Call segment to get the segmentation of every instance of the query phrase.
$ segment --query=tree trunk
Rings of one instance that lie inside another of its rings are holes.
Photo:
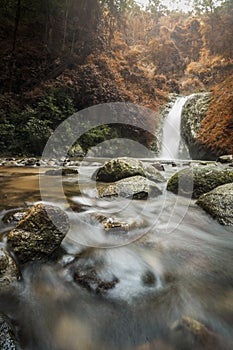
[[[15,61],[16,57],[15,56],[16,47],[18,30],[20,21],[21,11],[21,0],[18,0],[17,3],[16,13],[15,18],[15,22],[13,36],[12,50],[10,59],[9,64],[9,92],[13,91],[12,90],[13,79],[14,75]]]

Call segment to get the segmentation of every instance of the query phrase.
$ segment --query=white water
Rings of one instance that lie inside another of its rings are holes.
[[[91,181],[87,182],[88,176],[79,177],[79,187],[75,182],[75,176],[67,176],[63,183],[65,192],[74,212],[70,217],[72,228],[62,244],[62,251],[50,262],[29,264],[22,269],[22,278],[9,289],[0,288],[0,313],[6,313],[18,328],[21,350],[152,350],[156,349],[171,350],[233,350],[233,277],[232,254],[233,249],[232,228],[220,225],[192,201],[165,191],[163,196],[142,201],[128,201],[123,198],[102,200],[90,195],[93,189]],[[1,219],[8,209],[22,208],[26,200],[33,204],[39,200],[38,168],[9,168],[1,167],[0,172],[0,182],[5,194],[0,201],[0,246],[5,246],[5,234],[14,223],[4,223]],[[142,233],[137,227],[133,228],[127,234],[104,232],[93,218],[93,214],[116,217],[123,222],[139,219],[143,220]],[[100,281],[117,281],[114,287],[107,290],[100,295],[74,280],[74,274],[78,270],[91,281],[94,271]],[[197,331],[196,335],[182,324],[176,330],[172,325],[184,316],[199,321],[210,331],[207,335]],[[98,159],[84,165],[81,172],[90,176],[105,161]],[[56,191],[56,182],[54,178],[53,182],[54,196],[49,195],[47,200],[54,205],[59,205],[60,198]],[[169,164],[165,164],[165,178],[170,177],[176,170]],[[73,227],[73,216],[77,216],[76,227]],[[101,238],[105,239],[106,245],[104,250]],[[213,334],[220,343],[214,344]]]
[[[188,100],[189,96],[184,96],[186,97],[181,97],[177,98],[166,119],[164,123],[163,129],[162,148],[161,146],[160,159],[178,159],[183,158],[181,159],[189,158],[187,149],[182,139],[180,130],[181,126],[181,119],[182,109],[187,100]]]

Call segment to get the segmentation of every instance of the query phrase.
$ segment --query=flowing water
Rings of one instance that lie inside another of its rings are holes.
[[[163,195],[143,201],[132,201],[124,199],[102,200],[97,198],[95,184],[91,179],[91,175],[103,160],[84,161],[79,170],[79,176],[64,177],[63,184],[65,200],[57,190],[56,177],[51,177],[47,199],[45,193],[43,199],[66,210],[70,217],[71,229],[62,244],[63,250],[54,262],[44,264],[34,263],[22,268],[22,278],[12,289],[1,292],[0,311],[8,314],[16,325],[23,350],[113,350],[150,349],[167,350],[232,349],[233,335],[233,276],[232,255],[233,243],[232,228],[221,226],[197,206],[194,201],[168,193],[162,184]],[[0,168],[1,192],[1,218],[13,208],[23,208],[40,200],[38,168]],[[100,294],[73,281],[72,269],[84,271],[94,270],[103,281],[116,281],[115,286]],[[129,232],[105,232],[95,218],[96,213],[109,217],[116,217],[120,220],[136,223]],[[208,328],[208,334],[201,335],[192,331],[182,323],[174,329],[173,324],[184,316],[199,321]],[[5,224],[1,221],[2,245],[5,245],[5,234],[14,224]],[[165,167],[165,175],[168,179],[177,169],[168,164]]]
[[[160,159],[185,159],[189,158],[188,151],[184,141],[182,139],[180,131],[181,125],[181,119],[182,109],[184,105],[189,98],[189,95],[184,97],[178,97],[175,102],[168,114],[167,118],[165,120],[163,128],[162,146],[160,154]]]

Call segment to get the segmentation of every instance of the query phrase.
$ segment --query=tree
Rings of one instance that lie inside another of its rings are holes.
[[[146,9],[152,13],[153,14],[158,16],[156,17],[159,17],[165,14],[168,10],[168,8],[164,5],[162,4],[160,0],[149,0],[149,1],[148,5]]]

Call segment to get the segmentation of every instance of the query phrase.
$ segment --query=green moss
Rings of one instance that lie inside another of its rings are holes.
[[[201,195],[208,192],[221,185],[228,183],[233,182],[233,170],[226,169],[218,167],[212,167],[208,166],[206,167],[196,167],[183,169],[172,176],[167,185],[167,190],[172,192],[178,194],[185,196],[190,196],[193,198],[197,198]]]

